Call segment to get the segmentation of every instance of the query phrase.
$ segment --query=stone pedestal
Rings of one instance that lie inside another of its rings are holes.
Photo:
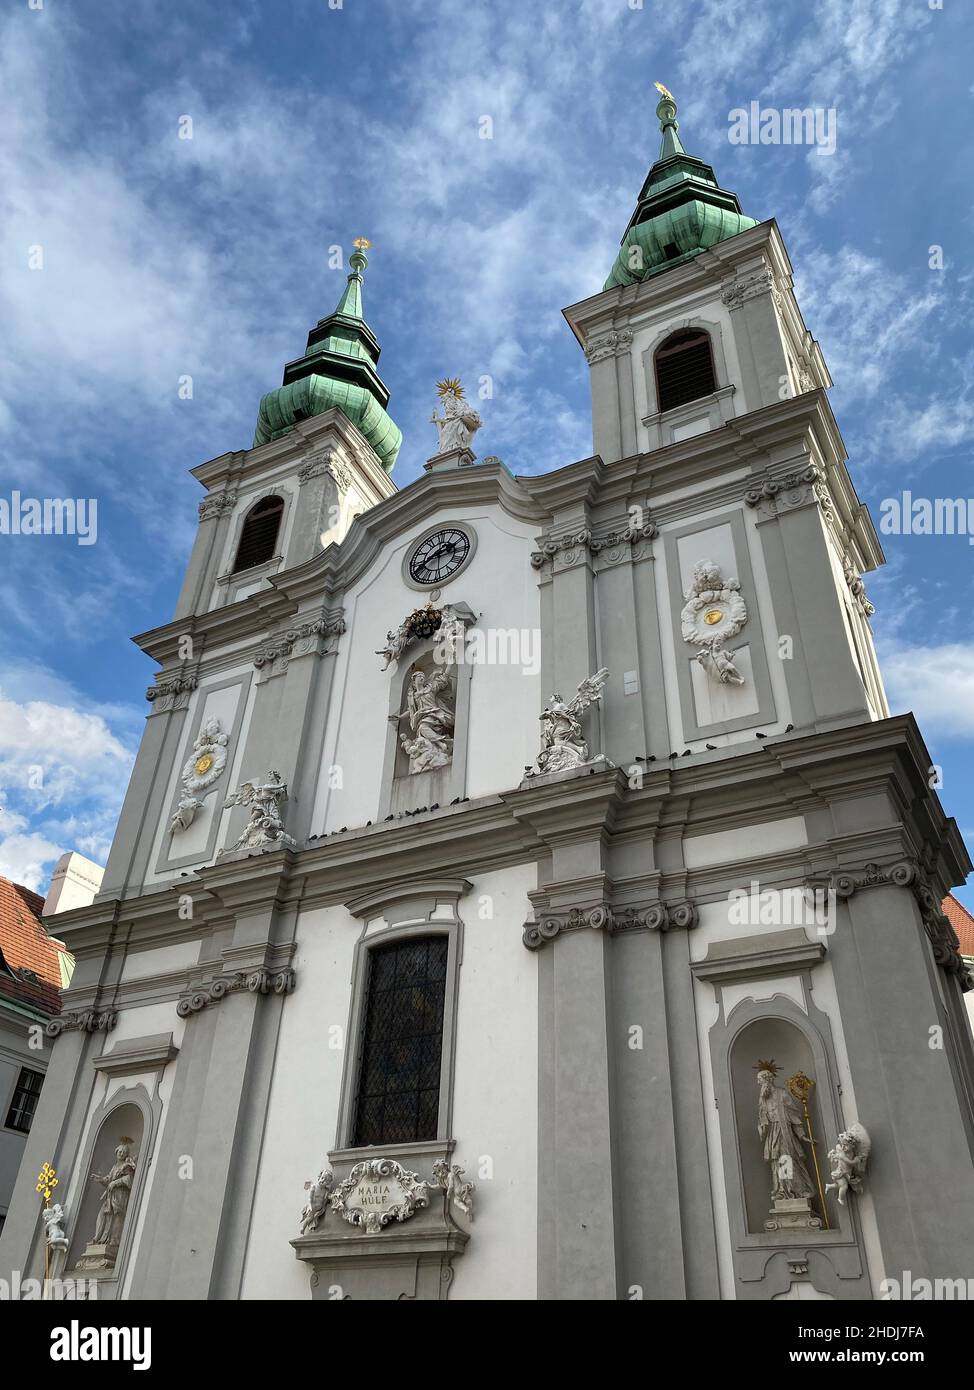
[[[439,471],[446,471],[454,469],[469,467],[475,463],[476,457],[469,448],[462,448],[441,453],[437,453],[430,457],[424,465],[424,471],[428,472]]]
[[[765,1231],[822,1229],[822,1220],[812,1211],[810,1198],[775,1198],[773,1202],[772,1210],[764,1224]]]
[[[119,1247],[117,1243],[103,1243],[92,1241],[87,1244],[75,1267],[79,1270],[100,1270],[105,1271],[113,1269],[117,1256]]]

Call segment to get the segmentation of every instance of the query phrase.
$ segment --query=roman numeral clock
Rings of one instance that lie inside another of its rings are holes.
[[[454,578],[466,567],[473,555],[475,547],[475,536],[470,528],[456,524],[442,524],[424,534],[407,554],[403,574],[413,586],[420,588],[436,587]]]

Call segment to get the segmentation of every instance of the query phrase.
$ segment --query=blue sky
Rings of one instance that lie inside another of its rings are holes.
[[[522,474],[557,467],[590,453],[587,368],[560,309],[600,289],[657,145],[654,78],[676,92],[685,146],[710,162],[752,217],[777,217],[795,266],[798,300],[835,378],[832,398],[859,493],[875,513],[886,496],[974,497],[970,460],[974,421],[972,222],[971,17],[961,0],[821,0],[813,6],[759,0],[313,0],[167,1],[8,0],[0,17],[0,237],[0,432],[4,463],[0,495],[97,497],[98,543],[81,547],[70,537],[0,537],[0,872],[43,888],[59,852],[74,847],[103,863],[143,723],[153,667],[127,637],[169,620],[196,526],[195,463],[250,444],[259,400],[342,290],[343,272],[329,267],[328,248],[365,233],[374,243],[364,297],[404,444],[395,475],[400,487],[416,477],[435,440],[428,421],[437,377],[494,378],[477,447]],[[943,801],[974,843],[974,588],[967,536],[884,536],[888,566],[866,580],[892,706],[916,711],[934,760],[943,767]],[[728,113],[755,100],[766,106],[836,108],[835,154],[799,147],[730,144]],[[193,376],[193,399],[179,399],[182,376]],[[41,246],[43,269],[29,269],[29,248]],[[932,245],[943,247],[944,269],[929,266]],[[193,139],[179,139],[181,117],[191,116]]]

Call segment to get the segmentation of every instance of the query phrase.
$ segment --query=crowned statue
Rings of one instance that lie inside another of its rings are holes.
[[[465,392],[459,378],[449,378],[437,384],[437,390],[445,412],[441,418],[434,409],[431,420],[437,427],[439,436],[437,453],[445,454],[469,450],[473,436],[482,424],[481,416],[465,399]]]

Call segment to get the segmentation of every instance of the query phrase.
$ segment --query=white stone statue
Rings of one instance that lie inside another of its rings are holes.
[[[335,1184],[333,1173],[329,1170],[321,1170],[316,1179],[310,1186],[308,1201],[301,1213],[300,1235],[304,1235],[317,1230],[319,1223],[325,1214],[330,1196]]]
[[[804,1146],[810,1145],[801,1108],[787,1090],[775,1084],[775,1072],[779,1069],[771,1063],[759,1064],[757,1079],[759,1090],[758,1115],[758,1134],[764,1144],[764,1157],[771,1167],[772,1200],[795,1199],[810,1199],[816,1190],[806,1166]]]
[[[544,773],[576,768],[589,760],[589,749],[581,731],[581,716],[592,703],[601,699],[602,690],[609,676],[608,668],[603,668],[579,684],[576,695],[566,703],[558,693],[552,695],[540,718],[542,726],[542,749],[537,760],[537,771]]]
[[[446,1193],[447,1201],[452,1203],[472,1220],[473,1216],[473,1195],[476,1189],[474,1183],[465,1180],[465,1170],[457,1164],[451,1165],[444,1159],[435,1160],[432,1166],[433,1181],[428,1185],[440,1188]]]
[[[49,1247],[66,1250],[68,1242],[64,1226],[66,1218],[63,1208],[59,1203],[43,1208],[42,1215],[46,1243]]]
[[[106,1175],[91,1173],[90,1180],[101,1184],[104,1189],[93,1237],[78,1262],[78,1269],[108,1269],[113,1267],[117,1255],[129,1203],[136,1165],[131,1153],[131,1141],[123,1136],[115,1149],[115,1163]]]
[[[845,1205],[845,1199],[850,1189],[858,1195],[862,1192],[866,1167],[871,1150],[870,1136],[863,1126],[857,1122],[839,1135],[833,1148],[828,1155],[831,1176],[834,1181],[826,1185],[826,1192],[836,1187],[839,1205]]]
[[[387,670],[393,661],[398,661],[406,647],[412,639],[412,634],[404,621],[398,628],[388,631],[386,644],[382,649],[378,649],[376,653],[384,657],[383,671]]]
[[[438,453],[442,454],[469,449],[473,436],[483,423],[479,414],[464,398],[464,390],[458,377],[437,383],[437,390],[443,404],[444,414],[441,419],[434,410],[431,419],[439,431]]]
[[[204,722],[194,743],[193,751],[183,768],[181,776],[184,792],[171,819],[169,829],[171,835],[188,829],[204,802],[194,794],[212,784],[222,773],[227,762],[229,737],[223,732],[220,720],[214,717]]]
[[[250,819],[238,839],[229,849],[235,850],[244,848],[262,850],[296,846],[294,839],[284,832],[281,805],[287,798],[287,787],[278,771],[271,770],[263,783],[246,781],[224,802],[224,809],[239,805],[250,806]]]
[[[462,659],[465,648],[466,625],[456,606],[445,603],[441,609],[441,617],[440,624],[433,636],[434,659],[441,665],[457,665],[458,655]]]
[[[449,673],[446,669],[435,671],[428,676],[421,670],[414,671],[410,677],[407,693],[406,709],[393,718],[396,722],[407,718],[411,733],[401,733],[400,741],[409,758],[409,774],[431,771],[449,764],[452,758],[453,745],[454,715],[449,697],[451,686]]]
[[[744,679],[734,663],[732,654],[725,650],[725,643],[740,632],[747,620],[747,611],[737,578],[724,579],[719,567],[710,560],[701,560],[694,566],[692,586],[684,593],[686,602],[681,612],[681,631],[685,641],[700,648],[695,659],[710,675],[723,684],[744,684]]]

